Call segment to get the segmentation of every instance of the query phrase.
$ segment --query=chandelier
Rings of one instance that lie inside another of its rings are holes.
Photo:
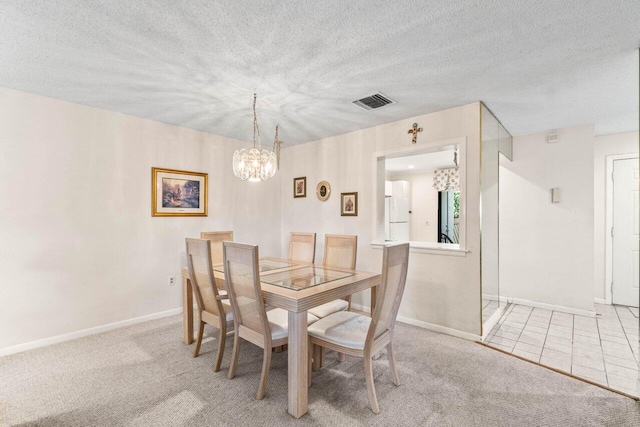
[[[259,128],[256,115],[256,100],[257,96],[254,92],[253,107],[253,115],[254,119],[253,128],[253,148],[249,150],[245,149],[236,150],[233,156],[233,171],[235,176],[243,180],[248,180],[254,182],[264,181],[274,176],[279,168],[280,146],[283,142],[278,139],[278,124],[276,127],[273,150],[263,149],[261,145],[261,140]]]

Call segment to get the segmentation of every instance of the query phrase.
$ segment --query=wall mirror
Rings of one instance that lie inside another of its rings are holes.
[[[499,265],[499,192],[500,158],[512,159],[512,137],[509,133],[493,114],[482,104],[481,109],[481,170],[480,174],[481,192],[480,210],[481,214],[481,294],[483,333],[488,333],[488,329],[496,322],[505,307],[505,303],[500,294]]]

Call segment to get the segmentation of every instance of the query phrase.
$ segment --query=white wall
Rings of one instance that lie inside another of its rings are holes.
[[[280,256],[280,175],[258,185],[236,179],[231,172],[231,153],[243,144],[231,139],[43,97],[0,88],[0,191],[3,201],[0,206],[0,349],[10,346],[181,307],[180,267],[184,265],[184,237],[198,237],[201,230],[234,229],[236,240],[259,244],[261,253]],[[209,173],[209,217],[151,217],[151,166],[205,172]],[[166,284],[169,275],[177,275],[178,283],[171,288]]]
[[[420,173],[400,174],[388,175],[388,180],[393,181],[403,180],[411,183],[411,203],[410,226],[410,240],[422,242],[438,242],[438,192],[433,187],[433,175],[434,171],[425,171]],[[429,225],[425,225],[428,220]]]
[[[552,145],[546,142],[547,133],[513,137],[513,162],[501,161],[500,180],[500,292],[502,296],[567,307],[578,310],[593,311],[594,286],[593,265],[594,225],[593,158],[594,126],[583,126],[559,130],[560,142]],[[550,203],[550,188],[560,187],[561,203],[555,204]]]
[[[179,276],[184,262],[184,236],[197,236],[201,230],[233,229],[237,241],[260,244],[261,254],[279,256],[286,252],[289,231],[314,231],[318,233],[317,262],[322,260],[324,233],[358,234],[359,238],[358,269],[380,271],[382,250],[372,248],[374,199],[373,152],[411,146],[406,132],[416,120],[425,130],[417,140],[424,145],[459,137],[467,137],[467,255],[460,257],[411,252],[409,278],[399,316],[472,334],[480,334],[478,172],[479,108],[477,103],[283,149],[283,168],[272,180],[257,185],[234,178],[230,166],[232,152],[244,143],[240,141],[16,91],[0,88],[0,193],[4,197],[0,209],[0,325],[0,350],[10,346],[181,307],[180,283],[167,287],[167,276]],[[604,298],[604,155],[638,152],[638,132],[594,138],[592,126],[561,129],[559,144],[546,144],[546,133],[514,137],[514,161],[501,164],[501,295],[592,311],[593,296]],[[209,172],[209,216],[205,218],[151,218],[150,209],[151,166]],[[340,192],[359,191],[359,217],[340,217]],[[292,199],[292,178],[307,175],[307,198]],[[324,179],[332,184],[332,197],[324,204],[315,197],[315,184]],[[553,206],[549,201],[549,188],[561,187],[562,203]],[[368,305],[367,292],[354,297],[355,304]],[[437,216],[431,228],[437,232]]]
[[[594,149],[594,266],[594,298],[605,299],[605,288],[606,284],[605,275],[605,265],[606,261],[605,240],[607,232],[605,225],[606,200],[605,200],[607,176],[605,176],[606,166],[606,156],[612,155],[638,153],[639,149],[639,132],[629,132],[627,133],[599,136],[595,138]]]
[[[324,233],[358,234],[358,253],[357,268],[366,271],[381,271],[382,250],[372,248],[374,224],[374,202],[375,186],[373,153],[403,147],[411,147],[411,139],[407,132],[415,121],[426,130],[418,136],[418,144],[424,145],[459,137],[467,137],[467,246],[470,252],[461,257],[411,252],[407,284],[399,316],[421,322],[438,325],[478,336],[481,331],[480,319],[479,210],[478,186],[479,164],[479,104],[475,103],[435,113],[425,115],[283,149],[282,188],[282,249],[286,250],[288,243],[288,233],[292,231],[318,232],[317,261],[321,261],[324,247]],[[340,192],[358,191],[360,214],[356,217],[340,217]],[[332,196],[327,202],[321,202],[316,198],[314,188],[320,180],[326,180],[332,185]],[[307,176],[307,197],[294,199],[292,195],[293,177]],[[368,292],[354,296],[354,304],[369,305]]]

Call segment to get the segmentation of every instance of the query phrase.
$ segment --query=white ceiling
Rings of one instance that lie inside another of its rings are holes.
[[[301,143],[482,100],[514,135],[595,122],[597,134],[638,130],[638,47],[640,43],[640,0],[488,1],[312,1],[290,0],[267,2],[247,0],[198,1],[32,0],[3,0],[0,10],[0,86],[16,89],[245,140],[251,140],[251,99],[253,91],[259,92],[258,117],[267,141],[272,142],[274,124],[279,121],[284,145]],[[350,102],[381,90],[399,104],[365,112]]]
[[[385,172],[393,174],[404,173],[412,173],[430,171],[442,168],[449,168],[455,166],[453,159],[454,157],[454,150],[448,150],[446,151],[439,151],[416,155],[385,159]]]

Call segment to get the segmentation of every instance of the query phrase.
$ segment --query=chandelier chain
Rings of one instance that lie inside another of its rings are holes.
[[[258,122],[257,120],[256,109],[256,105],[257,95],[258,94],[254,93],[253,106],[254,125],[253,134],[253,144],[255,149],[256,147],[256,133],[258,137],[258,147],[262,146],[261,145],[261,140]]]

